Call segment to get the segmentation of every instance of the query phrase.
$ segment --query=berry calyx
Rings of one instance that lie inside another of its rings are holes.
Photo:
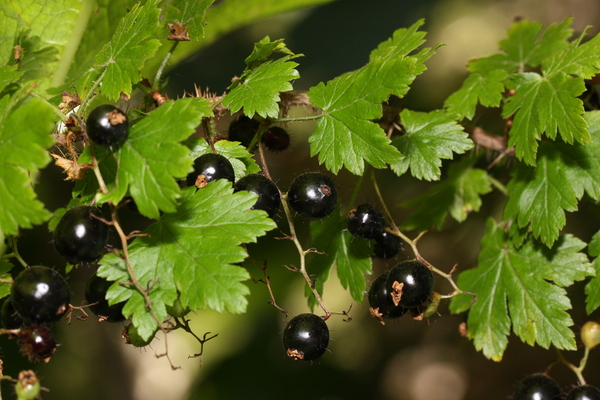
[[[88,116],[86,122],[86,129],[88,137],[95,143],[102,146],[113,146],[122,142],[127,138],[129,131],[129,122],[125,113],[115,106],[108,104],[104,104],[93,109]]]
[[[382,231],[379,235],[375,236],[375,243],[373,249],[375,257],[382,259],[389,259],[394,257],[398,254],[401,249],[402,245],[402,240],[397,236],[393,234],[386,231]]]
[[[371,285],[368,294],[368,299],[370,307],[370,311],[371,315],[379,320],[383,326],[385,325],[384,318],[389,319],[393,319],[401,317],[406,313],[407,309],[401,306],[397,306],[393,303],[392,298],[386,287],[386,280],[389,272],[385,272],[376,277],[376,278]]]
[[[219,179],[226,179],[234,183],[235,175],[233,167],[230,161],[225,157],[219,154],[213,153],[208,153],[200,156],[194,160],[193,171],[187,176],[186,181],[188,186],[195,186],[198,188],[202,188],[212,181]]]
[[[118,322],[124,321],[126,319],[122,312],[125,302],[121,302],[111,305],[109,305],[106,294],[113,282],[107,280],[94,273],[89,279],[86,285],[85,292],[85,297],[86,301],[89,305],[89,309],[97,316],[99,321]]]
[[[34,360],[48,362],[56,349],[57,345],[51,331],[48,327],[41,325],[39,326],[35,325],[33,326],[28,326],[20,329],[17,334],[21,345],[21,351],[30,358],[33,362]]]
[[[386,288],[390,294],[395,305],[410,308],[419,306],[425,303],[432,294],[434,286],[434,278],[430,269],[424,264],[415,260],[401,262],[389,271],[386,281]]]
[[[265,176],[260,174],[249,174],[238,180],[233,186],[234,192],[237,192],[243,190],[257,194],[258,198],[255,203],[251,208],[266,211],[269,217],[272,218],[277,212],[281,203],[280,194],[278,189],[274,182]]]
[[[567,396],[566,400],[600,400],[600,390],[594,386],[588,385],[581,385],[583,386],[578,386],[572,389]]]
[[[560,400],[562,397],[560,388],[554,379],[542,373],[537,373],[525,377],[517,386],[513,400]]]
[[[13,307],[22,318],[26,321],[34,323],[44,323],[56,321],[62,317],[68,309],[70,301],[70,290],[64,278],[57,272],[49,268],[41,266],[34,266],[24,270],[16,276],[11,288],[11,299]]]
[[[268,150],[273,151],[282,151],[288,148],[290,143],[290,135],[285,129],[278,126],[272,126],[263,132],[261,138],[261,142]]]
[[[98,259],[104,254],[108,239],[108,225],[99,219],[102,213],[95,207],[80,205],[69,209],[60,219],[53,233],[54,245],[58,253],[66,260],[71,263],[92,262]]]
[[[331,179],[322,173],[316,172],[309,172],[298,176],[291,183],[287,194],[289,203],[293,210],[305,217],[313,219],[320,219],[325,217],[331,213],[335,208],[337,203],[337,190]]]
[[[329,330],[326,323],[318,315],[307,313],[298,315],[290,320],[287,324],[283,333],[283,344],[287,351],[287,355],[295,360],[313,360],[322,356],[326,350],[329,342]]]
[[[236,141],[240,142],[243,146],[247,148],[251,143],[257,132],[260,126],[260,122],[257,121],[244,115],[242,115],[230,123],[228,130],[228,141]]]
[[[381,235],[385,227],[385,216],[375,207],[367,203],[359,205],[348,213],[348,229],[351,234],[357,237],[368,239],[373,239]]]

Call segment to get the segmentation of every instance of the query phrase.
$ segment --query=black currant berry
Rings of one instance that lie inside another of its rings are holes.
[[[386,231],[382,231],[379,235],[375,236],[375,243],[373,248],[375,257],[382,259],[389,259],[395,257],[399,252],[401,248],[402,244],[401,239],[397,236],[393,234]]]
[[[297,360],[313,360],[321,357],[326,350],[329,342],[329,330],[326,323],[318,315],[307,313],[298,315],[290,320],[287,324],[283,333],[283,344],[287,351],[287,355]]]
[[[385,324],[382,318],[393,319],[398,318],[406,313],[407,309],[403,307],[394,305],[392,298],[386,287],[386,279],[388,275],[388,272],[384,272],[377,277],[370,286],[368,294],[368,300],[369,302],[371,315],[379,319],[382,324]]]
[[[290,143],[290,136],[288,132],[284,129],[280,127],[276,126],[272,126],[265,130],[262,135],[261,140],[262,144],[270,151],[282,151],[288,148]]]
[[[15,310],[10,297],[7,297],[2,306],[1,314],[2,318],[2,324],[5,329],[17,329],[26,324],[21,317]]]
[[[401,262],[389,271],[386,281],[386,289],[390,294],[395,305],[398,305],[407,308],[417,307],[425,303],[432,294],[434,286],[434,278],[430,269],[424,264],[415,260]]]
[[[186,180],[188,186],[195,186],[199,188],[202,188],[212,181],[219,179],[226,179],[234,183],[235,175],[233,167],[230,161],[225,157],[219,154],[212,153],[208,153],[200,156],[194,160],[193,171],[188,175]]]
[[[357,237],[368,239],[373,239],[382,234],[385,227],[385,218],[381,212],[374,206],[365,203],[359,205],[348,213],[348,229],[351,234]]]
[[[600,400],[600,390],[594,386],[588,385],[581,385],[583,386],[578,386],[572,389],[567,396],[566,400]]]
[[[279,208],[281,203],[279,190],[272,180],[260,174],[250,174],[243,177],[236,182],[233,187],[235,192],[243,190],[257,194],[258,198],[252,208],[266,211],[269,217],[271,218],[275,215]]]
[[[34,266],[24,270],[16,276],[11,288],[11,299],[13,307],[17,312],[25,321],[35,323],[43,323],[55,321],[61,318],[68,309],[70,301],[70,290],[68,285],[62,276],[57,272],[49,268],[41,266]]]
[[[555,381],[550,377],[541,373],[533,374],[526,377],[518,384],[513,400],[562,400],[561,389]]]
[[[106,294],[109,288],[114,283],[101,277],[94,273],[87,282],[85,290],[85,299],[91,311],[98,317],[99,321],[118,322],[124,321],[126,319],[122,312],[125,302],[120,302],[109,306],[108,300],[106,300]]]
[[[97,208],[84,205],[80,205],[69,209],[60,219],[53,234],[54,241],[54,245],[58,253],[66,260],[71,263],[92,262],[98,259],[104,254],[108,239],[108,225],[99,219],[101,217],[101,213]]]
[[[17,333],[21,346],[21,351],[32,360],[43,361],[48,362],[50,358],[53,354],[57,346],[54,338],[49,328],[45,326],[40,326],[35,325],[22,328]]]
[[[104,146],[111,146],[116,145],[122,142],[127,138],[129,130],[129,122],[125,113],[115,106],[108,104],[104,104],[93,109],[88,116],[86,122],[86,129],[88,137],[96,144]]]
[[[289,203],[293,210],[305,217],[313,219],[320,219],[327,216],[335,209],[337,201],[337,191],[331,179],[322,173],[316,172],[309,172],[296,177],[292,182],[287,194]]]
[[[228,139],[231,141],[236,141],[240,142],[243,146],[248,147],[251,143],[259,128],[260,122],[257,121],[242,114],[240,117],[233,121],[231,123],[228,130]]]

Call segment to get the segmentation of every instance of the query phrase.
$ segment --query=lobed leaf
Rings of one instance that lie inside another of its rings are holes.
[[[205,19],[205,15],[208,9],[215,0],[203,0],[190,2],[186,0],[174,0],[172,5],[178,12],[169,14],[168,21],[177,21],[184,25],[188,32],[190,39],[194,41],[198,41],[204,38]]]
[[[502,95],[505,89],[504,82],[509,75],[502,69],[496,69],[486,74],[478,73],[471,73],[463,83],[460,89],[449,96],[445,101],[444,106],[450,112],[458,115],[459,117],[471,120],[474,116],[476,107],[479,103],[487,107],[498,107],[502,100]]]

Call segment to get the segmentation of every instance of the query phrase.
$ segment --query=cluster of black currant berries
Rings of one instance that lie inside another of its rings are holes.
[[[366,239],[373,239],[375,243],[373,249],[375,257],[383,259],[389,259],[395,257],[401,249],[401,239],[397,236],[385,230],[386,226],[385,218],[381,211],[371,204],[365,203],[359,205],[348,213],[348,229],[350,233],[356,237]]]
[[[564,393],[561,388],[554,379],[543,373],[536,373],[526,377],[519,383],[512,400],[600,400],[600,390],[592,385],[583,385],[577,386],[569,390],[565,398]]]

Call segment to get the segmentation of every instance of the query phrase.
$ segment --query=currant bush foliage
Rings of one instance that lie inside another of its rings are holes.
[[[327,1],[257,1],[249,11],[247,1],[233,0],[212,5],[213,1],[134,1],[126,0],[89,2],[32,0],[10,3],[0,14],[0,138],[0,236],[10,242],[21,230],[46,222],[53,216],[33,192],[38,170],[47,166],[56,152],[57,121],[69,118],[82,122],[96,104],[124,102],[131,123],[128,141],[113,149],[89,144],[78,148],[74,165],[88,170],[74,185],[72,205],[110,204],[116,219],[117,205],[127,198],[135,203],[141,214],[155,221],[139,236],[125,240],[122,248],[101,258],[98,275],[114,282],[106,295],[111,304],[126,302],[123,311],[144,341],[152,337],[176,300],[185,308],[245,313],[248,302],[248,270],[238,265],[249,256],[242,244],[254,242],[278,225],[261,210],[250,210],[257,196],[243,191],[234,193],[230,181],[216,181],[201,189],[182,185],[196,157],[214,151],[230,159],[237,179],[261,170],[254,155],[237,142],[194,136],[200,126],[208,127],[224,108],[262,121],[259,132],[281,117],[282,93],[295,89],[300,59],[281,39],[262,38],[245,60],[245,68],[232,82],[224,96],[188,95],[154,104],[147,95],[139,105],[126,99],[163,91],[163,67],[200,48],[221,34],[255,18]],[[382,106],[391,96],[402,98],[438,48],[424,48],[423,20],[395,32],[366,57],[364,66],[306,90],[317,126],[308,139],[311,154],[333,175],[344,169],[355,175],[367,175],[380,168],[432,183],[427,192],[403,201],[411,211],[406,221],[394,221],[405,231],[443,230],[449,216],[460,223],[480,210],[489,192],[508,198],[501,217],[488,219],[477,266],[460,274],[457,286],[478,296],[459,294],[450,303],[451,313],[468,312],[468,336],[485,356],[500,361],[513,331],[525,343],[570,350],[576,348],[567,289],[577,281],[589,279],[585,287],[588,314],[600,307],[599,233],[592,240],[585,254],[586,243],[565,231],[567,212],[576,212],[584,198],[596,202],[600,199],[600,111],[585,111],[580,97],[588,80],[600,73],[600,37],[573,36],[571,18],[545,29],[537,21],[519,20],[510,29],[497,54],[471,61],[462,87],[448,97],[441,111],[397,110],[398,129],[387,131],[381,127]],[[342,198],[332,215],[311,223],[307,268],[320,294],[333,270],[354,301],[362,303],[372,269],[372,244],[346,232],[347,211],[356,205]],[[517,158],[511,163],[482,168],[469,126],[479,107],[499,108],[508,133],[487,133],[490,139],[505,142],[502,155]],[[0,260],[0,276],[8,277],[13,267],[8,256]],[[65,91],[78,99],[78,109],[60,102]],[[10,279],[1,279],[0,298],[10,293]],[[503,183],[496,179],[496,168],[512,169]],[[308,304],[314,308],[319,302],[307,284]],[[59,13],[61,24],[50,23]]]

